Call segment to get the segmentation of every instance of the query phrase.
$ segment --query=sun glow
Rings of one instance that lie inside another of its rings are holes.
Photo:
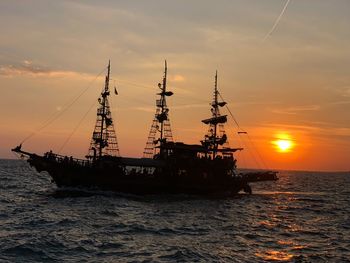
[[[277,140],[276,143],[277,147],[282,151],[284,152],[288,150],[292,147],[292,145],[291,141],[285,140]]]
[[[277,138],[276,140],[272,141],[272,144],[274,144],[275,148],[278,152],[280,152],[284,153],[289,152],[293,149],[294,145],[294,144],[293,140],[292,140],[290,135],[286,134],[280,134],[276,136]]]

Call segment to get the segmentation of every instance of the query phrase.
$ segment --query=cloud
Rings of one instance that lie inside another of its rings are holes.
[[[323,138],[327,139],[331,137],[335,139],[345,140],[349,144],[350,132],[350,127],[346,127],[342,126],[335,127],[333,123],[321,122],[314,122],[305,124],[301,123],[299,124],[277,123],[273,123],[262,125],[269,129],[282,130],[293,131],[299,133],[307,134],[314,137]]]
[[[335,128],[331,129],[331,134],[337,136],[339,136],[350,137],[350,128],[342,127],[340,128]]]
[[[181,82],[185,81],[185,79],[182,75],[178,75],[179,74],[175,75],[171,75],[169,76],[169,80],[175,82]]]
[[[345,87],[344,89],[343,87],[342,95],[345,97],[350,97],[350,87]]]
[[[238,101],[240,102],[232,101],[227,101],[225,100],[228,104],[236,106],[240,106],[255,105],[270,105],[275,104],[277,105],[282,103],[278,101]]]
[[[28,60],[24,60],[23,62],[14,64],[4,65],[0,65],[0,76],[10,77],[21,76],[25,76],[35,78],[62,78],[89,79],[93,79],[97,77],[86,73],[82,73],[73,71],[63,70],[57,70],[46,67],[33,64],[33,62]]]
[[[318,105],[307,105],[303,106],[299,106],[276,109],[274,109],[270,110],[274,113],[281,114],[287,114],[294,115],[300,113],[298,112],[311,111],[316,111],[320,110],[321,107]]]
[[[147,112],[153,112],[151,113],[155,112],[155,108],[153,107],[133,107],[135,108],[131,108],[138,111]]]
[[[180,104],[173,106],[172,105],[171,109],[177,109],[175,110],[185,109],[200,108],[205,108],[205,107],[209,108],[208,104],[186,104],[178,105]]]
[[[314,125],[295,124],[281,123],[269,123],[271,124],[267,124],[261,125],[268,128],[280,129],[291,130],[305,131],[308,132],[313,132],[318,131],[322,128],[316,124]]]
[[[350,104],[350,100],[346,100],[344,101],[336,101],[326,104],[329,105],[345,105]],[[349,96],[350,98],[350,95]]]

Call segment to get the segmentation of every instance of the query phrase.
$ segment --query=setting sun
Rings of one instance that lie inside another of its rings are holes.
[[[290,150],[292,146],[292,142],[287,140],[278,140],[274,142],[276,143],[276,145],[281,152],[286,152]]]
[[[278,152],[287,153],[285,152],[290,152],[294,146],[294,144],[293,140],[292,140],[290,135],[286,134],[280,134],[276,136],[277,138],[276,140],[272,141],[275,147]]]

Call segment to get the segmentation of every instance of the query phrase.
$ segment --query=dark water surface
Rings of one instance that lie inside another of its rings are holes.
[[[24,161],[0,160],[0,262],[262,262],[266,261],[289,262],[350,262],[350,174],[340,173],[280,172],[280,181],[253,184],[253,195],[241,194],[233,198],[215,199],[185,196],[150,196],[144,197],[120,195],[108,192],[58,191],[45,173],[39,174],[33,171]]]

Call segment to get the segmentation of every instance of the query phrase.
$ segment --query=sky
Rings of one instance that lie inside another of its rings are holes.
[[[0,158],[16,158],[9,150],[40,128],[48,119],[57,117],[53,122],[23,143],[23,149],[40,154],[50,150],[83,158],[87,153],[96,117],[96,102],[103,85],[103,71],[111,59],[111,86],[117,86],[119,95],[111,97],[112,109],[120,151],[123,156],[141,157],[154,114],[157,85],[162,79],[165,58],[168,63],[168,89],[175,93],[169,100],[171,126],[176,141],[199,143],[207,129],[200,121],[210,116],[209,104],[212,98],[215,71],[218,70],[218,87],[241,128],[237,129],[230,115],[226,129],[231,146],[246,148],[237,154],[239,167],[303,170],[350,170],[350,16],[350,2],[346,0],[292,0],[288,1],[280,0],[177,0],[100,1],[2,0],[0,7]],[[280,151],[274,142],[285,138],[293,144],[289,151]],[[78,101],[68,108],[71,101],[83,92]],[[247,131],[248,135],[237,135],[237,131]]]

